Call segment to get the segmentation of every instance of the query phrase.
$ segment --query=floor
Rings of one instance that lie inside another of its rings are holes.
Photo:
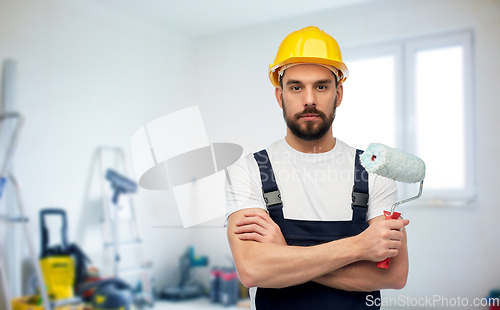
[[[230,307],[225,307],[219,304],[211,304],[208,299],[203,298],[194,300],[189,301],[177,302],[160,301],[156,301],[153,310],[212,310],[219,309],[232,310],[236,310],[249,309],[249,307],[238,307],[234,306]],[[386,307],[382,307],[382,309],[387,310],[394,310],[399,308]],[[244,302],[249,303],[249,299]]]
[[[225,307],[220,304],[212,304],[208,299],[204,298],[200,298],[194,300],[178,302],[162,301],[156,301],[153,309],[156,310],[212,310],[219,309],[232,310],[236,310],[249,309],[249,307],[236,307],[238,306]]]

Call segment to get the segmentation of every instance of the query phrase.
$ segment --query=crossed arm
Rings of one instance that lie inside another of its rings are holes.
[[[410,222],[402,219],[385,221],[382,216],[370,220],[368,228],[359,235],[315,246],[307,247],[287,246],[279,227],[263,209],[248,209],[235,212],[229,217],[227,233],[230,246],[241,281],[247,287],[262,287],[277,288],[286,287],[312,281],[334,288],[351,291],[370,291],[389,288],[400,289],[405,286],[408,272],[408,258],[406,244],[406,235],[404,227]],[[391,256],[391,264],[388,270],[377,268],[375,262],[381,261]]]

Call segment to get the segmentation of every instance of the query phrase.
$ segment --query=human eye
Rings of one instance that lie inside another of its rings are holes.
[[[319,90],[326,90],[327,88],[327,86],[325,85],[318,85],[317,88]]]
[[[299,86],[291,86],[291,90],[296,91],[302,90],[301,89],[301,87]]]

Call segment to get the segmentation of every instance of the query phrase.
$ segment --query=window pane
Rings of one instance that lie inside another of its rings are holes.
[[[465,188],[465,158],[464,101],[463,50],[462,46],[420,51],[416,53],[416,89],[417,153],[426,163],[427,172],[426,177],[426,187],[434,189],[458,189]]]
[[[353,147],[364,149],[372,142],[382,143],[394,147],[396,138],[395,131],[395,56],[385,56],[352,61],[346,61],[350,74],[344,86],[344,95],[342,103],[337,110],[337,114],[333,126],[334,135],[341,140]]]

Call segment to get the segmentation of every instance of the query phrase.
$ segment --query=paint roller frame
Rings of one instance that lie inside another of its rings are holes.
[[[391,215],[394,214],[395,208],[400,205],[417,199],[422,195],[424,179],[423,181],[420,181],[419,189],[419,193],[415,196],[401,201],[399,201],[393,204],[391,208]]]
[[[385,220],[398,219],[402,213],[395,212],[395,208],[400,205],[418,199],[422,194],[426,169],[424,161],[418,157],[398,149],[392,148],[379,143],[371,143],[363,154],[360,155],[360,161],[362,165],[368,172],[400,182],[407,183],[416,183],[420,182],[419,192],[416,196],[394,203],[391,208],[391,212],[384,211]],[[390,258],[386,258],[385,260],[377,263],[377,267],[385,269],[389,269]],[[377,162],[375,162],[379,155],[382,158]],[[412,170],[410,173],[406,170]],[[399,165],[395,164],[399,162]]]

